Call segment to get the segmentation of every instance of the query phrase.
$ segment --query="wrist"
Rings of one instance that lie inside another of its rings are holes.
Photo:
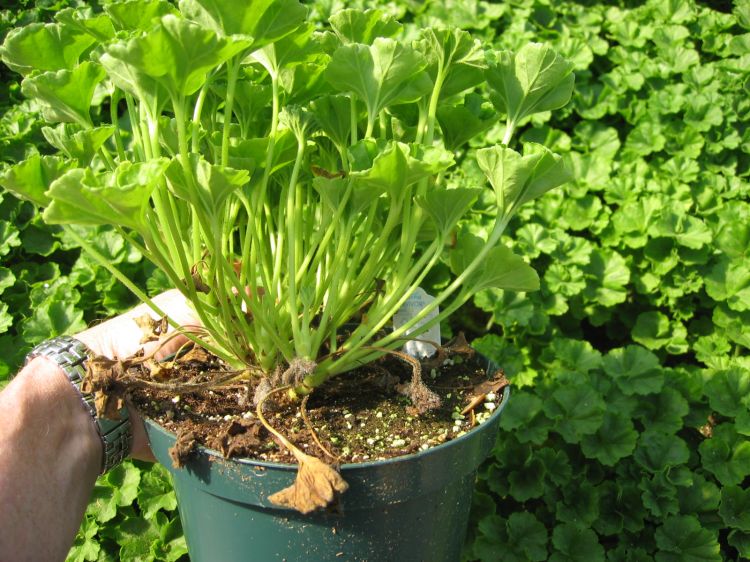
[[[102,443],[90,415],[81,400],[80,396],[71,385],[62,369],[54,362],[44,357],[35,357],[21,370],[8,387],[9,399],[14,393],[17,413],[12,419],[20,432],[30,432],[38,437],[30,446],[42,448],[47,441],[66,448],[66,452],[86,474],[98,475],[101,465]]]
[[[78,397],[80,406],[88,413],[90,425],[95,429],[99,436],[102,450],[100,467],[102,474],[117,465],[129,454],[132,444],[132,433],[129,415],[126,407],[121,407],[118,411],[99,417],[94,395],[83,390],[82,383],[87,374],[90,350],[80,341],[68,336],[60,336],[41,343],[32,350],[27,357],[27,361],[32,361],[37,358],[44,358],[58,367],[68,379],[68,386]]]

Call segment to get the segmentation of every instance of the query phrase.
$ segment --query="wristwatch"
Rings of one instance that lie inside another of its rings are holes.
[[[123,407],[119,412],[119,419],[115,420],[106,419],[98,416],[96,411],[94,395],[82,392],[81,385],[86,372],[86,362],[89,357],[90,351],[83,343],[70,336],[60,336],[43,342],[35,347],[26,357],[26,363],[37,357],[45,357],[55,362],[63,371],[81,398],[84,405],[92,418],[103,445],[103,450],[101,470],[101,475],[121,463],[130,452],[132,444],[132,428],[127,408]]]

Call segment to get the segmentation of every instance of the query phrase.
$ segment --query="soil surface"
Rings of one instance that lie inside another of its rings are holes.
[[[284,400],[284,393],[277,393],[264,403],[264,416],[271,425],[306,453],[333,464],[354,463],[386,459],[424,450],[460,436],[488,418],[500,402],[503,387],[508,384],[501,371],[487,371],[486,360],[462,355],[454,355],[435,365],[435,359],[422,363],[422,378],[428,388],[440,397],[441,405],[424,413],[418,413],[407,396],[401,393],[412,379],[412,367],[397,359],[389,357],[332,379],[314,391],[306,402],[303,415],[300,401]],[[253,401],[256,383],[229,383],[224,387],[190,392],[130,386],[130,397],[142,413],[178,435],[178,442],[172,453],[175,464],[181,466],[198,444],[220,451],[227,457],[245,457],[268,461],[294,463],[295,457],[264,428],[257,416]],[[198,358],[174,363],[181,368],[169,369],[169,384],[185,381],[208,380],[220,370],[218,363]],[[153,380],[154,370],[138,365],[133,368],[141,379]]]

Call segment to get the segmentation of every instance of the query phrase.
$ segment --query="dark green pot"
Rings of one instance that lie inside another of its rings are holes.
[[[506,387],[500,404],[487,421],[467,434],[426,451],[390,460],[343,465],[340,471],[350,487],[342,496],[341,513],[318,512],[306,515],[272,505],[267,499],[269,495],[292,484],[297,466],[237,459],[225,460],[217,451],[202,449],[183,469],[173,469],[168,452],[176,437],[151,421],[147,421],[146,428],[155,457],[172,472],[182,522],[192,562],[271,561],[355,561],[456,562],[465,536],[477,467],[490,453],[497,436],[499,419],[510,393]]]

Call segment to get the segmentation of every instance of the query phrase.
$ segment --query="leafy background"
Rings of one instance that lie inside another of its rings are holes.
[[[750,331],[750,181],[750,1],[700,3],[689,0],[637,2],[547,1],[493,3],[476,0],[373,2],[317,0],[311,16],[321,21],[342,7],[378,7],[415,28],[434,25],[463,27],[496,48],[516,48],[531,40],[549,42],[576,63],[577,91],[568,109],[527,122],[521,140],[543,140],[564,155],[576,181],[528,206],[513,222],[510,239],[541,273],[542,290],[528,295],[486,290],[448,328],[472,334],[476,348],[502,364],[515,385],[493,456],[481,469],[465,556],[467,560],[637,561],[688,562],[750,559]],[[0,192],[0,387],[34,343],[131,307],[133,298],[55,229],[43,225],[31,206]],[[187,560],[173,492],[162,467],[127,462],[99,481],[70,560]],[[16,77],[3,67],[0,85],[0,167],[45,149],[36,108],[21,99]],[[136,253],[111,231],[88,232],[98,248],[154,293],[163,285]],[[16,0],[0,13],[0,37],[16,24],[49,19],[62,7],[84,5],[80,0]],[[482,176],[468,154],[453,182],[476,185]],[[500,142],[501,128],[489,128],[486,140]]]

